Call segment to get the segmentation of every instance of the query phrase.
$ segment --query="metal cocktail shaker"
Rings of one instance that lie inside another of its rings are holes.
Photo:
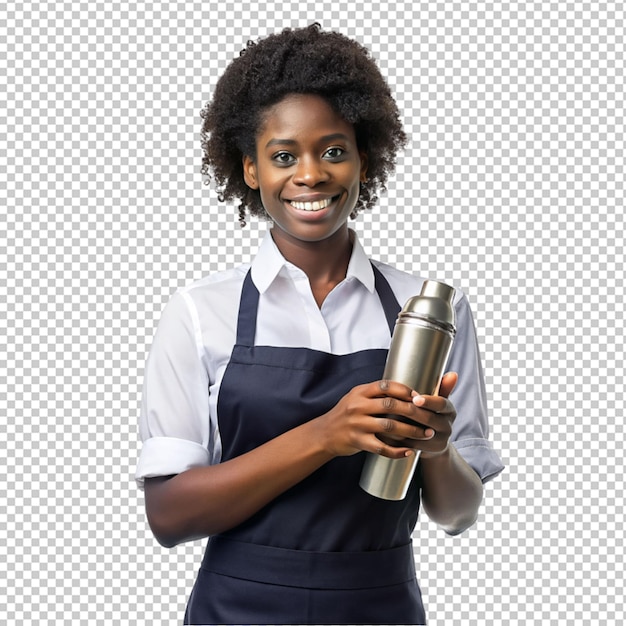
[[[437,394],[456,331],[453,303],[454,289],[444,283],[430,280],[424,282],[420,295],[410,298],[398,315],[382,379],[401,382],[420,394],[429,395]],[[388,500],[401,500],[405,497],[419,458],[419,450],[414,455],[401,459],[393,459],[366,452],[366,461],[361,475],[360,486],[371,495]],[[399,416],[390,416],[400,420]]]

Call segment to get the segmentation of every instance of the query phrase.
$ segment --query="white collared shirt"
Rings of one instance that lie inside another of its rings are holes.
[[[139,429],[143,444],[135,478],[142,489],[144,478],[177,474],[194,467],[220,463],[221,443],[217,418],[217,397],[222,378],[235,342],[238,310],[243,281],[250,265],[245,265],[209,276],[178,291],[165,307],[154,338],[146,366]],[[251,266],[252,279],[260,293],[255,344],[282,347],[303,347],[336,354],[346,354],[365,349],[389,348],[390,332],[375,286],[372,266],[356,236],[346,278],[329,293],[320,308],[316,305],[306,273],[284,259],[268,231]],[[458,288],[454,297],[457,331],[447,369],[459,373],[458,384],[450,398],[457,411],[452,438],[457,449],[484,480],[494,477],[504,467],[487,439],[488,427],[484,384],[473,320],[467,299]],[[389,283],[400,305],[420,291],[423,280],[384,264],[374,261]],[[246,392],[243,380],[241,393]]]

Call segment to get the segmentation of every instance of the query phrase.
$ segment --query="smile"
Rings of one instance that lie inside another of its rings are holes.
[[[305,202],[291,201],[289,202],[292,207],[298,210],[312,212],[319,211],[326,208],[334,201],[336,197],[331,197],[323,200],[311,202]]]

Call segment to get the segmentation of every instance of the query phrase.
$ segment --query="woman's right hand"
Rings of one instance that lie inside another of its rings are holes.
[[[411,400],[416,394],[403,384],[387,381],[377,381],[353,388],[330,411],[291,430],[242,455],[212,466],[195,467],[173,477],[146,479],[145,488],[146,507],[151,527],[159,542],[170,547],[182,542],[223,532],[243,522],[271,501],[336,456],[348,456],[364,450],[392,458],[400,458],[414,453],[413,448],[419,446],[419,441],[429,440],[435,433],[416,422],[408,424],[394,420],[389,414],[414,420],[421,410]]]
[[[391,458],[401,458],[414,454],[412,442],[431,440],[435,431],[419,424],[416,420],[418,409],[411,399],[417,394],[406,385],[393,381],[381,380],[355,387],[349,392],[328,412],[315,420],[324,448],[334,456],[350,456],[363,450]],[[405,423],[393,418],[394,415],[409,419],[412,423]]]

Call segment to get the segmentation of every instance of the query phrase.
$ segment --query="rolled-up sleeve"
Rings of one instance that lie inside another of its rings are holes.
[[[145,478],[178,474],[191,468],[211,464],[211,455],[208,448],[210,423],[209,416],[209,384],[207,371],[203,364],[198,329],[188,303],[183,295],[178,293],[170,301],[163,312],[151,347],[145,370],[139,428],[142,445],[135,476],[139,488],[143,488]]]
[[[454,404],[457,414],[453,427],[451,440],[460,454],[477,473],[484,483],[498,475],[504,468],[501,458],[488,439],[489,431],[485,384],[473,318],[468,300],[461,292],[455,304],[457,332],[446,370],[457,372],[459,377],[457,385],[450,396],[450,400]]]

